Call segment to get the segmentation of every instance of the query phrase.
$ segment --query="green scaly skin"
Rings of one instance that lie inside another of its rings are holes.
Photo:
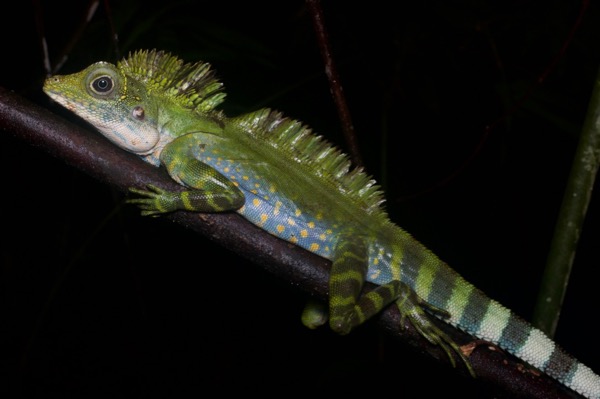
[[[542,333],[470,284],[406,232],[391,222],[381,206],[383,195],[373,180],[360,170],[352,168],[347,157],[305,126],[269,108],[232,118],[215,109],[224,99],[223,85],[216,80],[208,64],[200,62],[187,64],[164,51],[146,50],[133,53],[115,65],[100,61],[73,75],[49,77],[43,88],[50,97],[92,124],[111,141],[154,165],[165,167],[171,177],[185,188],[183,192],[170,192],[151,185],[144,189],[130,188],[134,197],[128,201],[141,208],[143,215],[155,216],[174,211],[215,212],[235,211],[266,231],[332,261],[329,286],[329,302],[327,307],[312,304],[305,309],[301,320],[312,329],[328,322],[333,331],[346,334],[393,303],[398,308],[403,320],[408,320],[429,341],[442,347],[453,362],[456,356],[472,371],[467,357],[458,345],[432,323],[430,317],[437,317],[477,338],[497,345],[587,398],[600,398],[600,377],[564,351]],[[377,284],[375,289],[364,294],[363,285],[367,281]]]

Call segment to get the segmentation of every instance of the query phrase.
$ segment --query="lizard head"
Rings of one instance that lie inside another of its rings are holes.
[[[77,73],[66,75],[55,75],[46,79],[43,89],[52,99],[89,122],[110,140],[122,148],[139,155],[147,155],[156,151],[166,138],[160,136],[167,133],[161,131],[161,112],[177,109],[187,109],[193,112],[208,112],[223,101],[225,94],[221,92],[222,84],[215,79],[207,63],[184,64],[181,60],[165,52],[153,50],[149,51],[141,50],[132,54],[115,65],[107,62],[98,62]]]
[[[106,62],[98,62],[80,72],[68,75],[58,75],[50,77],[44,83],[44,90],[52,99],[90,123],[109,139],[119,146],[131,152],[142,155],[153,151],[160,138],[157,122],[157,109],[150,100],[145,89],[140,83],[130,79],[114,65]]]

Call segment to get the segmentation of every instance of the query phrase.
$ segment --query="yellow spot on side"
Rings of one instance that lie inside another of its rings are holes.
[[[326,235],[324,234],[320,234],[319,237],[319,239],[324,241],[326,239]]]
[[[244,175],[243,177],[242,175],[242,179],[247,181],[248,179],[249,181],[249,177]]]
[[[268,215],[263,213],[263,214],[260,215],[260,219],[262,225],[263,224],[268,220]]]
[[[299,216],[303,213],[302,212],[300,209],[296,209],[295,211],[295,215],[298,216]]]
[[[290,237],[289,241],[294,244],[295,244],[299,241],[298,240],[295,236],[291,236],[293,237]]]
[[[286,228],[282,225],[277,225],[276,228],[278,232],[278,233],[282,233],[285,229]]]
[[[287,221],[290,226],[294,226],[295,225],[295,221],[293,219],[289,218],[288,219]]]
[[[224,173],[229,173],[230,169],[229,167],[226,167],[223,169]]]
[[[276,187],[273,185],[272,184],[269,188],[269,190],[271,193],[275,193],[276,191]]]
[[[303,229],[305,230],[301,230],[300,234],[302,238],[306,238],[308,235],[308,234],[307,230]]]
[[[282,205],[282,202],[280,201],[276,201],[274,210],[274,214],[277,215],[280,213],[280,209]]]
[[[307,224],[309,228],[313,228],[315,227],[315,223],[311,221],[309,222],[307,223],[309,224]]]
[[[323,214],[320,212],[316,214],[316,219],[318,220],[322,220],[323,218]]]
[[[253,206],[258,207],[261,205],[261,201],[259,199],[255,198],[254,200],[253,198]]]
[[[315,243],[313,243],[314,244],[311,244],[309,249],[311,250],[309,251],[317,251],[319,248],[319,244]]]

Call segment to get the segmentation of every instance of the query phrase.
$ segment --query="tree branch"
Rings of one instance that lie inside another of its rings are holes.
[[[44,109],[7,90],[0,87],[0,129],[17,137],[103,182],[125,191],[131,186],[142,187],[150,183],[172,190],[181,189],[162,170],[151,166],[132,154],[124,152],[100,136],[72,124]],[[237,214],[199,214],[184,212],[177,212],[165,217],[218,243],[318,298],[326,299],[329,262],[309,252],[280,240],[249,223]],[[470,357],[474,369],[478,376],[478,380],[498,387],[502,392],[495,397],[546,398],[577,398],[578,396],[546,376],[524,369],[522,363],[501,351],[486,344],[478,344]],[[448,365],[449,360],[443,351],[428,342],[409,325],[401,326],[397,310],[390,306],[378,319],[379,326],[383,331]],[[473,339],[439,321],[438,325],[460,344],[469,343]],[[459,363],[457,368],[463,376],[469,375],[464,366]]]

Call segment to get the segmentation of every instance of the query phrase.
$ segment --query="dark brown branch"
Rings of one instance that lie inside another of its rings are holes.
[[[132,186],[142,187],[150,183],[170,189],[180,189],[178,185],[171,181],[161,169],[153,168],[135,156],[117,148],[98,135],[76,126],[9,91],[0,87],[0,129],[39,148],[94,177],[123,191]],[[228,248],[318,298],[326,299],[329,263],[317,256],[276,238],[255,227],[236,214],[198,214],[178,212],[166,217]],[[562,388],[550,378],[529,371],[511,357],[498,350],[490,350],[487,344],[478,344],[470,358],[479,381],[498,386],[503,393],[498,393],[495,397],[516,398],[577,398],[575,394]],[[443,363],[448,363],[448,358],[437,346],[433,346],[408,325],[401,329],[398,312],[392,306],[377,319],[383,330],[422,352],[426,352]],[[440,326],[459,343],[465,344],[470,342],[470,338],[440,322]],[[469,375],[459,362],[458,371],[465,376]]]

